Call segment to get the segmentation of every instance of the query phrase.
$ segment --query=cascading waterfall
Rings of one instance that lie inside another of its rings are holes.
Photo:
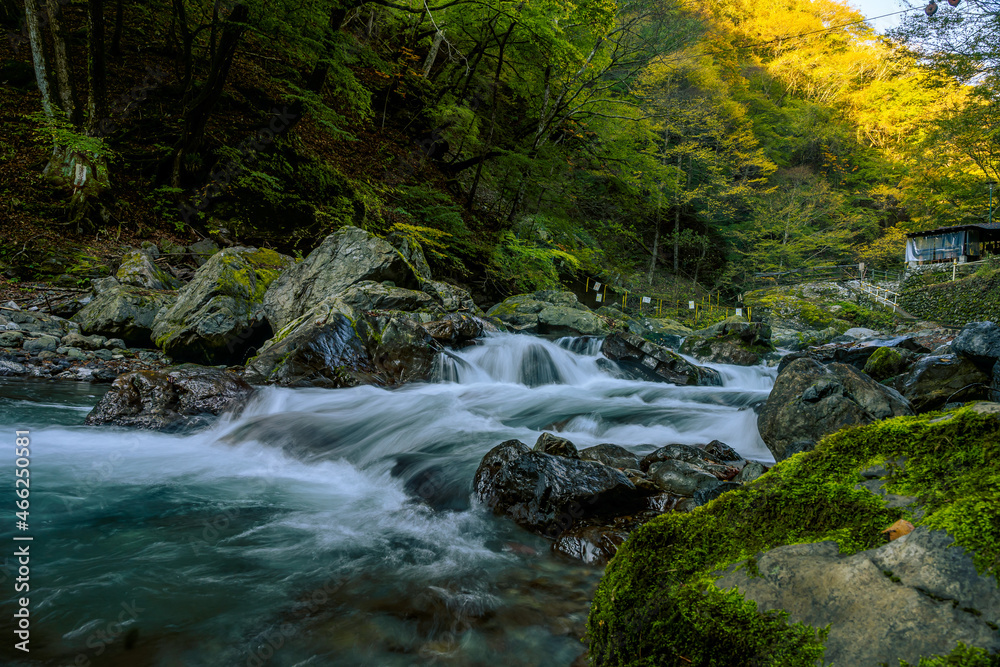
[[[432,382],[388,390],[368,386],[341,390],[263,389],[242,413],[197,433],[171,434],[81,426],[95,395],[73,388],[24,382],[0,384],[0,421],[7,432],[30,426],[34,444],[32,500],[39,573],[32,581],[34,642],[30,663],[4,646],[3,664],[73,664],[78,656],[123,665],[362,665],[467,664],[568,665],[578,656],[588,600],[601,571],[550,557],[547,543],[490,514],[470,499],[471,481],[482,455],[501,441],[515,437],[531,445],[543,430],[557,431],[582,448],[610,441],[642,454],[664,444],[723,440],[751,459],[771,460],[757,433],[754,406],[765,399],[775,376],[773,369],[714,365],[723,376],[723,387],[682,387],[628,379],[600,354],[600,338],[543,339],[504,334],[438,356]],[[13,609],[12,587],[5,585],[0,614]],[[121,620],[123,604],[137,612]]]

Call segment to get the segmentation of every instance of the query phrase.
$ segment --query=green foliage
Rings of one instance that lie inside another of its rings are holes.
[[[90,136],[81,132],[63,116],[50,117],[41,111],[24,116],[29,120],[37,124],[33,130],[33,134],[36,140],[64,148],[68,154],[83,154],[96,161],[112,162],[117,158],[116,154],[106,143],[103,138]]]
[[[677,656],[701,657],[724,624],[737,637],[750,610],[741,607],[738,597],[716,598],[709,582],[725,569],[754,557],[757,553],[783,545],[833,540],[846,555],[884,544],[882,530],[904,515],[915,524],[945,530],[971,552],[979,572],[997,577],[1000,572],[1000,507],[994,491],[1000,483],[1000,470],[992,463],[1000,454],[1000,423],[996,417],[965,408],[947,414],[931,413],[917,417],[903,417],[844,430],[825,438],[813,451],[801,453],[774,466],[766,475],[690,513],[664,513],[632,534],[609,565],[592,606],[588,626],[594,665],[640,665],[683,664]],[[763,639],[778,630],[762,615],[746,641],[756,652],[721,651],[717,662],[693,662],[697,664],[815,664],[822,636],[810,641],[804,628],[797,628],[769,643]],[[893,468],[884,485],[888,492],[919,497],[925,514],[920,519],[900,508],[888,508],[880,497],[856,486],[863,468],[905,457],[906,466]],[[693,596],[707,590],[709,599],[725,601],[713,622],[684,614]]]
[[[956,648],[947,655],[921,658],[916,667],[996,667],[1000,666],[1000,653],[990,653],[981,648],[968,646],[959,641]],[[915,667],[906,661],[901,661],[900,667]]]
[[[869,328],[886,332],[891,332],[898,323],[891,311],[869,309],[850,302],[835,302],[842,309],[837,313],[838,317],[847,320],[856,326]]]
[[[526,293],[544,289],[555,289],[561,287],[559,277],[561,272],[571,272],[580,268],[580,262],[576,257],[562,250],[541,247],[524,241],[507,231],[502,237],[494,252],[489,270],[495,280],[511,287],[515,293]]]

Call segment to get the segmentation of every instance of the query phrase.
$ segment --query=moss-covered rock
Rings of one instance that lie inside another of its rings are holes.
[[[981,404],[942,415],[938,413],[915,417],[902,417],[841,431],[824,439],[817,448],[782,462],[755,481],[688,514],[672,513],[660,516],[633,533],[610,564],[592,605],[588,626],[591,658],[594,665],[815,665],[823,655],[828,631],[790,620],[785,610],[763,610],[736,590],[722,590],[714,584],[724,572],[740,565],[750,575],[764,574],[757,569],[761,553],[788,545],[834,541],[844,556],[880,547],[886,542],[885,529],[901,518],[933,531],[944,531],[971,554],[976,568],[995,586],[1000,567],[1000,505],[995,498],[1000,482],[1000,425],[995,404]],[[885,644],[903,645],[909,631],[948,637],[947,629],[906,625],[908,609],[900,608],[892,620],[881,618]],[[920,507],[890,503],[858,483],[874,476],[887,493],[920,499]],[[829,633],[852,633],[852,623],[831,626]],[[937,653],[948,654],[955,642],[950,637]],[[951,610],[952,598],[936,601]],[[997,621],[979,616],[983,625]],[[867,612],[861,606],[854,613],[859,617]],[[978,664],[974,663],[927,662],[931,664]]]
[[[181,282],[165,270],[155,264],[152,251],[145,250],[131,250],[124,255],[116,275],[117,280],[122,284],[157,290],[175,290],[181,286]]]
[[[603,335],[610,331],[606,321],[578,301],[577,297],[571,292],[547,290],[529,294],[515,295],[492,307],[487,314],[500,320],[510,328],[519,332],[553,336]]]
[[[243,360],[246,350],[259,344],[270,337],[271,331],[266,325],[263,310],[264,293],[279,275],[293,263],[292,259],[270,250],[241,247],[225,249],[212,256],[197,272],[193,280],[179,291],[176,304],[156,317],[152,334],[156,345],[175,358],[200,363],[235,363]]]
[[[880,347],[869,357],[862,370],[871,377],[879,382],[900,374],[906,367],[912,356],[908,351],[899,348],[889,347]]]
[[[145,347],[150,345],[153,326],[156,316],[162,311],[168,310],[176,303],[177,297],[176,293],[155,291],[137,287],[120,285],[113,279],[107,279],[89,303],[71,319],[79,324],[83,333],[90,335],[95,334],[123,339],[128,345]]]

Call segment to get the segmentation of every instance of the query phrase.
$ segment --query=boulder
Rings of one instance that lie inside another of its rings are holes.
[[[440,312],[438,303],[432,296],[422,291],[401,288],[382,283],[370,281],[361,281],[350,286],[337,295],[340,300],[358,311],[383,310],[418,311],[423,310]]]
[[[923,657],[950,653],[958,641],[994,652],[1000,651],[1000,636],[995,629],[1000,621],[1000,592],[993,577],[978,574],[970,555],[945,533],[921,527],[885,545],[849,556],[842,555],[834,541],[776,547],[758,557],[753,576],[745,568],[733,567],[714,583],[721,589],[736,588],[761,611],[782,610],[789,612],[789,622],[799,622],[816,627],[830,626],[823,661],[838,665],[861,665],[898,664],[901,659],[915,666]]]
[[[98,335],[85,336],[75,332],[63,336],[61,340],[61,345],[79,348],[86,350],[98,350],[105,346],[108,338]]]
[[[29,373],[29,369],[23,364],[10,360],[0,359],[0,377],[14,377],[26,375]]]
[[[415,274],[423,281],[428,281],[432,279],[432,273],[422,248],[419,243],[412,238],[398,232],[393,232],[387,236],[385,240],[397,250],[400,254],[411,266]]]
[[[606,465],[623,470],[633,469],[638,470],[640,468],[638,457],[633,453],[623,447],[612,444],[601,444],[579,451],[580,459],[597,461]]]
[[[552,547],[553,551],[567,557],[592,565],[604,565],[612,558],[627,538],[629,533],[625,530],[607,526],[583,526],[571,528],[558,537]]]
[[[687,361],[674,352],[634,334],[626,333],[615,333],[606,337],[600,351],[609,359],[616,362],[619,366],[641,378],[652,381],[667,382],[679,385],[722,386],[721,375],[713,369],[698,366]]]
[[[912,363],[913,353],[907,350],[893,347],[881,347],[870,356],[862,369],[867,375],[880,382],[900,374]]]
[[[540,435],[535,444],[533,451],[537,451],[556,456],[561,456],[566,458],[577,459],[581,458],[575,445],[567,439],[545,432]]]
[[[119,285],[116,281],[101,286],[92,301],[73,316],[72,320],[78,323],[84,334],[96,334],[123,339],[129,346],[146,346],[150,344],[154,320],[159,312],[171,308],[176,302],[176,294],[154,291],[141,288]]]
[[[662,490],[673,495],[692,497],[697,491],[711,489],[721,484],[718,478],[700,466],[677,459],[669,459],[650,464],[649,469],[650,479]]]
[[[984,322],[974,322],[966,325],[955,339],[951,343],[953,351],[972,360],[984,370],[989,372],[1000,357],[1000,328],[994,322],[986,321]]]
[[[421,281],[413,266],[388,242],[356,227],[344,227],[328,237],[302,261],[295,264],[274,281],[264,296],[263,309],[274,331],[281,329],[329,297],[337,296],[351,286],[363,281],[383,282],[391,281],[396,287],[418,289]]]
[[[499,328],[491,322],[480,317],[465,313],[449,313],[438,320],[421,324],[433,340],[445,345],[460,345],[480,337],[489,332],[498,332]]]
[[[153,254],[148,250],[131,250],[123,256],[116,277],[120,284],[131,285],[148,289],[159,290],[173,290],[181,287],[181,282],[169,273],[155,264]]]
[[[510,517],[521,526],[553,539],[585,517],[606,516],[625,513],[642,505],[644,497],[621,471],[593,461],[566,458],[536,451],[525,451],[527,447],[516,441],[507,441],[488,452],[476,472],[474,486],[478,499],[496,514]]]
[[[157,315],[152,334],[155,345],[174,358],[212,364],[243,362],[247,349],[264,342],[272,333],[264,320],[263,299],[268,287],[294,260],[270,250],[240,247],[226,249],[212,256],[197,272],[192,281],[179,291],[176,301],[172,307]]]
[[[789,354],[782,358],[778,366],[779,373],[789,364],[797,359],[806,357],[814,359],[822,363],[838,362],[851,365],[859,370],[863,369],[871,357],[879,350],[883,348],[892,348],[919,354],[929,353],[931,350],[923,345],[919,340],[911,336],[896,336],[896,337],[845,343],[832,343]]]
[[[751,323],[741,318],[733,317],[687,337],[681,348],[681,352],[693,356],[701,361],[749,366],[761,363],[764,356],[774,351],[774,347],[771,342],[771,329],[769,325],[757,322]]]
[[[901,378],[896,385],[917,413],[941,409],[948,403],[989,399],[991,377],[968,358],[953,354],[937,356],[926,356],[917,361],[906,375]]]
[[[24,335],[22,332],[15,330],[7,331],[0,331],[0,347],[9,348],[16,348],[21,346],[24,340]]]
[[[250,382],[297,386],[336,388],[366,384],[396,385],[429,377],[437,349],[432,338],[419,323],[396,311],[377,311],[367,314],[336,297],[319,303],[305,315],[290,323],[264,344],[257,356],[248,362],[245,375]]]
[[[646,471],[655,463],[671,460],[678,460],[697,465],[714,460],[710,454],[701,448],[692,445],[680,444],[671,444],[661,447],[643,457],[640,463],[640,469]]]
[[[515,331],[556,337],[569,336],[604,335],[610,330],[604,320],[578,301],[576,295],[571,292],[547,290],[523,295],[515,295],[492,307],[487,314],[498,319]]]
[[[800,451],[811,450],[822,437],[848,426],[869,423],[886,418],[914,414],[906,399],[894,390],[878,383],[849,365],[837,363],[824,365],[810,358],[800,358],[788,365],[779,373],[774,386],[758,418],[758,425],[761,436],[776,460],[780,461]]]
[[[734,482],[745,483],[753,481],[757,479],[769,470],[762,464],[756,461],[748,461],[733,480]]]
[[[483,311],[476,305],[468,291],[456,286],[440,281],[427,280],[422,283],[420,289],[433,297],[445,312],[465,311],[478,316],[484,315]]]
[[[149,429],[172,430],[206,425],[211,422],[211,418],[224,412],[241,408],[254,393],[254,389],[235,373],[215,368],[193,367],[179,367],[169,371],[138,371],[119,376],[101,400],[87,416],[85,423],[93,425],[102,424]]]
[[[26,352],[36,354],[46,351],[53,352],[59,347],[60,339],[53,336],[43,335],[36,338],[26,338],[22,344],[22,349]]]
[[[192,256],[198,266],[202,266],[214,255],[220,251],[219,245],[210,239],[202,239],[202,240],[188,246],[188,251]]]

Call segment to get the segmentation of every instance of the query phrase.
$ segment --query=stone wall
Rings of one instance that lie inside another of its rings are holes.
[[[1000,323],[1000,271],[983,276],[975,275],[953,282],[947,282],[926,286],[920,286],[909,280],[905,281],[901,291],[899,305],[908,312],[921,319],[935,321],[942,324],[961,326],[969,322],[989,320]]]

